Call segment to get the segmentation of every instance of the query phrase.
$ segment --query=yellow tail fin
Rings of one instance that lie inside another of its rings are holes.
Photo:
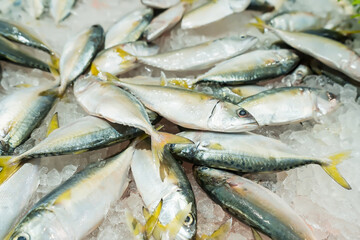
[[[259,233],[253,228],[251,226],[252,233],[254,237],[254,240],[263,240],[263,239]]]
[[[224,223],[216,230],[209,236],[205,234],[204,233],[201,237],[197,236],[196,235],[196,240],[219,240],[226,239],[226,237],[230,231],[231,229],[232,221],[231,217],[229,220]]]
[[[12,161],[13,156],[0,156],[0,185],[12,176],[22,165],[23,164],[19,161]]]
[[[166,144],[192,144],[194,143],[190,140],[186,138],[172,134],[163,132],[157,132],[157,134],[156,135],[151,137],[151,141],[153,157],[157,165],[160,166],[160,176],[162,180],[164,180],[167,174],[166,169],[162,167],[164,165],[160,164],[161,160],[162,162],[163,156],[164,148]]]
[[[351,188],[347,181],[342,177],[338,170],[336,166],[344,160],[348,158],[349,157],[351,152],[349,151],[343,151],[345,152],[341,152],[328,157],[331,161],[331,163],[327,165],[322,165],[322,167],[327,174],[332,178],[339,184],[343,187],[350,190]]]
[[[59,125],[58,114],[56,111],[50,121],[46,135],[47,136],[55,130],[59,128]]]
[[[266,25],[264,21],[258,17],[255,17],[255,18],[257,22],[255,23],[249,23],[250,26],[253,26],[257,28],[263,33],[265,32],[263,31],[267,28],[272,28],[270,27],[267,25]]]

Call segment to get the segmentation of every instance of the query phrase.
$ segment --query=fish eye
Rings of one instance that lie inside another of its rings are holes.
[[[185,225],[188,226],[189,226],[193,223],[194,219],[191,213],[189,214],[188,214],[184,222]]]
[[[238,110],[238,113],[237,113],[239,117],[244,117],[248,116],[248,112],[244,109],[242,109]]]
[[[245,39],[245,35],[241,35],[240,38],[241,39]]]
[[[31,239],[29,234],[25,233],[21,233],[19,234],[16,236],[15,236],[14,240],[30,240]]]

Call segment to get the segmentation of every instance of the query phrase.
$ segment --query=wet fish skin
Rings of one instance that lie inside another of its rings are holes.
[[[43,71],[50,72],[50,65],[40,60],[33,57],[20,49],[17,45],[12,42],[1,36],[0,37],[0,57],[1,57],[7,61],[15,64],[31,68],[35,68],[39,69]]]
[[[72,8],[76,1],[77,0],[50,0],[50,13],[51,15],[54,19],[57,24],[58,24],[71,14],[71,10]]]
[[[267,189],[247,179],[227,172],[206,167],[195,166],[193,170],[196,180],[209,197],[221,206],[225,210],[241,221],[259,230],[275,240],[281,240],[285,239],[298,240],[307,239],[312,240],[316,239],[309,227],[305,223],[281,198]]]
[[[65,182],[56,188],[36,203],[20,222],[11,230],[5,239],[18,240],[22,235],[26,239],[37,239],[41,240],[56,239],[81,239],[90,233],[102,220],[109,209],[111,203],[120,198],[127,187],[129,182],[128,173],[135,145],[131,145],[123,152],[111,158],[88,165],[85,169],[77,173]]]
[[[132,42],[138,40],[147,26],[150,22],[153,16],[153,10],[150,8],[142,8],[131,12],[127,14],[118,20],[114,25],[110,27],[106,34],[105,41],[105,49],[109,48],[122,43]]]
[[[0,138],[1,142],[0,147],[0,155],[11,154],[15,148],[27,139],[35,127],[37,127],[51,109],[56,98],[54,95],[46,95],[42,96],[38,95],[50,87],[45,85],[44,86],[34,87],[18,90],[15,92],[5,96],[0,101]]]
[[[154,8],[158,8],[163,9],[169,8],[174,6],[180,2],[180,0],[141,0],[142,4],[143,4],[150,7]]]
[[[184,48],[151,56],[143,57],[138,57],[139,62],[155,67],[170,71],[178,71],[201,70],[211,67],[217,63],[240,54],[251,48],[258,40],[256,37],[251,36],[234,37],[227,37]]]
[[[286,74],[296,67],[296,66],[300,60],[298,56],[293,51],[282,49],[280,50],[257,50],[243,54],[220,63],[204,74],[197,77],[197,82],[217,82],[221,84],[233,85],[253,83],[263,80],[277,77]]]
[[[59,93],[62,94],[65,90],[68,84],[75,80],[78,77],[86,70],[98,52],[103,46],[104,40],[104,32],[103,28],[99,25],[94,25],[87,29],[81,32],[65,44],[63,52],[60,59],[60,75],[61,83],[59,89]]]

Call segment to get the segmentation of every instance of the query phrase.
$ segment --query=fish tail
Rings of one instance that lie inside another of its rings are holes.
[[[340,30],[339,32],[345,36],[348,36],[354,34],[360,33],[360,30]]]
[[[18,160],[14,160],[13,156],[0,156],[0,184],[1,184],[11,177],[22,165],[22,163]]]
[[[204,234],[200,237],[201,236],[196,236],[196,240],[219,240],[226,239],[226,237],[230,231],[231,229],[232,222],[232,218],[229,219],[229,220],[224,223],[216,230],[209,236],[205,234]]]
[[[268,28],[271,29],[271,27],[265,24],[265,23],[261,18],[257,17],[255,17],[256,21],[256,23],[249,23],[249,26],[253,26],[257,28],[263,33],[264,33],[264,30]]]
[[[59,64],[60,60],[58,56],[54,53],[51,53],[50,57],[51,61],[53,67],[58,70],[59,68]]]
[[[170,144],[193,144],[193,142],[186,138],[172,134],[163,132],[156,132],[156,133],[152,135],[151,139],[152,151],[154,160],[157,165],[160,166],[160,175],[162,180],[165,180],[164,179],[167,174],[163,164],[160,164],[163,158],[163,154],[165,145]]]
[[[345,151],[343,152],[337,153],[332,155],[327,158],[331,160],[331,163],[324,165],[322,165],[322,167],[327,174],[332,178],[340,185],[346,189],[350,190],[351,188],[349,184],[341,175],[336,166],[344,160],[348,158],[349,158],[351,152],[349,151]]]

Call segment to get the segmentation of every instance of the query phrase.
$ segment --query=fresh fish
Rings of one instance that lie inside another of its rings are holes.
[[[41,69],[39,70],[50,72],[51,66],[48,64],[40,60],[21,50],[17,45],[12,42],[1,36],[0,37],[0,58],[15,64],[27,67]]]
[[[219,62],[238,55],[248,50],[256,43],[258,39],[252,36],[242,36],[240,37],[226,37],[181,49],[146,57],[138,57],[139,62],[155,67],[170,71],[179,71],[200,70],[208,68]]]
[[[318,164],[339,184],[345,188],[350,190],[350,186],[337,170],[336,166],[344,159],[348,157],[348,152],[337,153],[331,156],[323,157],[315,157],[298,154],[295,150],[278,140],[260,135],[249,133],[232,134],[224,133],[200,132],[181,132],[177,135],[191,139],[195,144],[186,144],[180,145],[176,144],[172,144],[170,148],[172,154],[178,159],[185,160],[198,165],[230,170],[240,173],[265,172],[282,171],[310,164]]]
[[[244,109],[230,103],[221,101],[211,96],[190,90],[164,86],[144,85],[140,85],[121,82],[116,78],[108,76],[108,80],[129,91],[141,101],[146,107],[162,116],[172,122],[186,128],[212,131],[231,132],[237,132],[255,130],[258,126],[256,120]]]
[[[72,8],[76,1],[77,0],[50,0],[50,13],[51,15],[54,19],[57,24],[58,24],[71,14],[71,10]]]
[[[142,4],[143,4],[150,7],[155,8],[166,9],[172,7],[181,2],[180,0],[141,0]]]
[[[139,63],[136,62],[136,56],[148,56],[157,54],[160,48],[156,45],[148,44],[144,41],[137,41],[121,44],[119,44],[101,51],[96,57],[92,63],[91,68],[91,74],[96,75],[100,72],[106,72],[110,73],[114,75],[118,75],[124,73],[133,69],[139,66]]]
[[[99,25],[94,25],[87,29],[81,32],[65,44],[63,52],[60,59],[60,77],[61,83],[59,89],[59,95],[63,94],[66,89],[67,85],[76,79],[81,74],[86,70],[92,61],[95,57],[97,53],[103,45],[104,39],[104,33],[103,28]]]
[[[269,88],[263,87],[265,86],[249,85],[244,85],[242,86],[229,86],[228,88],[234,93],[238,95],[243,98],[245,98],[259,93],[268,89]]]
[[[146,39],[148,41],[152,41],[154,40],[162,34],[175,26],[181,19],[186,9],[186,3],[180,3],[166,10],[153,19],[149,25],[148,25],[144,31],[143,35]]]
[[[44,1],[42,0],[22,0],[24,1],[23,3],[27,12],[29,13],[29,15],[35,19],[37,19],[41,16],[44,11]]]
[[[150,150],[140,149],[135,151],[131,165],[131,169],[134,180],[144,202],[146,206],[152,213],[162,198],[163,203],[159,218],[160,224],[165,226],[164,230],[168,228],[171,229],[171,225],[179,225],[176,231],[170,232],[170,239],[193,239],[196,233],[197,218],[195,198],[190,184],[184,171],[181,166],[172,156],[166,146],[164,153],[163,160],[159,167],[152,159],[152,154]],[[191,206],[190,211],[185,219],[179,223],[173,222],[177,214],[189,205]],[[154,234],[156,239],[164,239],[160,232],[165,232],[159,227],[155,227],[153,235]],[[169,173],[163,181],[159,173],[159,168],[166,168]]]
[[[105,48],[109,48],[122,43],[132,42],[138,40],[147,26],[150,22],[153,16],[153,10],[150,8],[142,8],[131,12],[124,16],[109,29],[106,34],[105,41]]]
[[[273,78],[286,74],[296,67],[300,59],[295,53],[290,50],[257,50],[247,53],[241,55],[223,62],[217,65],[204,74],[197,78],[198,82],[208,81],[222,83],[220,84],[234,85],[252,83],[257,82],[261,80]]]
[[[278,125],[298,122],[320,117],[333,111],[339,106],[339,102],[334,94],[321,89],[305,87],[284,87],[280,88],[270,89],[244,99],[238,105],[248,111],[256,120],[260,126],[271,125]]]
[[[138,128],[142,130],[146,133],[151,136],[154,161],[158,162],[160,161],[164,146],[169,143],[182,143],[180,142],[189,143],[189,140],[173,135],[155,130],[151,124],[145,109],[141,102],[131,94],[110,83],[100,81],[91,75],[90,77],[78,79],[74,85],[74,93],[78,102],[89,114],[107,119],[111,122]]]
[[[13,177],[6,182],[0,186],[0,214],[1,218],[0,231],[0,239],[4,239],[4,238],[29,203],[30,199],[33,195],[37,188],[39,183],[38,167],[34,165],[30,164],[25,164]]]
[[[328,29],[320,28],[322,29],[312,29],[304,31],[304,33],[306,33],[324,37],[331,39],[332,39],[339,42],[344,43],[348,40],[349,40],[353,39],[351,35],[355,33],[360,33],[357,31],[339,31]]]
[[[301,52],[313,57],[323,63],[330,67],[342,72],[348,76],[359,82],[360,80],[360,57],[353,51],[346,46],[334,40],[323,37],[305,33],[297,32],[290,32],[277,29],[266,25],[258,19],[259,23],[254,23],[257,27],[262,29],[265,28],[269,29],[273,32],[282,40],[287,44]]]
[[[242,97],[235,93],[229,88],[226,86],[222,86],[216,83],[208,83],[204,82],[195,85],[194,90],[195,91],[207,94],[213,96],[213,97],[223,101],[229,102],[233,104],[237,104],[243,100],[243,97]]]
[[[129,180],[128,174],[134,149],[134,143],[124,151],[114,157],[88,165],[85,169],[77,173],[64,183],[59,186],[36,203],[26,215],[9,233],[5,239],[15,240],[24,239],[37,239],[41,240],[58,239],[81,239],[88,235],[103,219],[110,207],[111,203],[120,198],[128,186]]]
[[[301,64],[296,67],[293,72],[282,79],[282,82],[286,83],[288,87],[298,85],[303,82],[304,78],[309,75],[312,74],[311,68],[305,65]]]
[[[217,0],[215,1],[209,1],[199,7],[192,10],[184,15],[181,25],[181,29],[188,29],[197,28],[220,20],[234,13],[238,13],[244,11],[250,4],[251,0]]]
[[[300,217],[278,196],[269,190],[245,178],[224,171],[203,167],[194,167],[194,174],[197,181],[202,188],[208,195],[213,200],[217,203],[224,209],[238,219],[266,234],[274,240],[282,240],[286,239],[299,240],[307,239],[308,240],[314,240],[316,239],[312,231]]]
[[[325,26],[327,20],[312,13],[308,12],[286,12],[284,13],[278,14],[268,21],[267,24],[268,24],[274,28],[286,31],[297,32],[299,32],[312,29],[319,29]]]

